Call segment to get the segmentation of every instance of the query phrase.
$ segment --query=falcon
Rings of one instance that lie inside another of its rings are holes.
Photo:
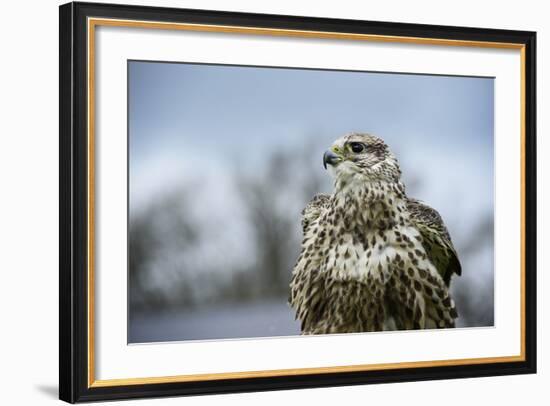
[[[300,253],[292,273],[289,302],[301,323],[302,334],[325,334],[417,329],[452,328],[458,315],[449,291],[452,275],[461,275],[461,265],[447,229],[437,211],[420,201],[407,197],[397,159],[382,139],[367,133],[352,133],[339,138],[323,155],[323,163],[335,180],[333,194],[317,194],[302,211],[303,238]]]

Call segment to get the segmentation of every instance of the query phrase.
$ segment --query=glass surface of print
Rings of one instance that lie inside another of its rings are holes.
[[[450,278],[449,292],[457,307],[456,327],[481,327],[494,325],[493,215],[494,211],[494,78],[474,77],[175,63],[132,60],[128,62],[129,226],[128,342],[132,343],[300,335],[302,320],[288,303],[293,269],[301,252],[304,222],[309,218],[304,209],[317,193],[333,194],[335,180],[323,167],[323,155],[339,137],[352,133],[370,133],[379,138],[398,161],[407,195],[439,211],[462,266],[462,275]],[[414,328],[414,324],[386,325],[357,331]],[[386,276],[387,292],[391,294],[392,278]],[[407,297],[398,311],[407,311]],[[347,235],[333,236],[336,243]],[[327,329],[318,332],[347,332]],[[356,295],[370,297],[368,291]],[[358,157],[346,155],[352,162]]]

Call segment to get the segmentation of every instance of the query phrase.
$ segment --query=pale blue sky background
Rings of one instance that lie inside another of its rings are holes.
[[[337,136],[350,130],[369,131],[380,135],[396,147],[410,138],[439,147],[459,146],[480,149],[490,153],[493,146],[493,79],[418,75],[222,66],[169,63],[130,62],[130,125],[132,138],[131,149],[132,162],[137,163],[153,149],[161,148],[212,144],[226,152],[242,151],[244,142],[249,147],[276,145],[281,143],[300,142],[304,135]],[[489,169],[493,162],[486,162]]]
[[[405,181],[412,170],[435,190],[453,183],[456,190],[463,194],[471,187],[478,196],[471,199],[469,205],[492,209],[493,167],[493,78],[482,78],[265,68],[142,62],[129,62],[130,116],[130,153],[132,197],[133,203],[145,201],[155,188],[161,188],[163,170],[158,166],[166,166],[165,176],[172,180],[175,171],[193,164],[223,165],[234,161],[240,156],[239,165],[260,165],[266,150],[308,143],[320,162],[322,153],[334,139],[347,132],[354,131],[372,132],[384,138],[400,159]],[[152,175],[154,182],[146,181]],[[142,173],[148,174],[136,179]]]

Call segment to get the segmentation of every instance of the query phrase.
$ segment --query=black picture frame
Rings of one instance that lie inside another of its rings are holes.
[[[84,3],[63,4],[59,9],[60,23],[59,45],[60,53],[60,103],[59,107],[60,147],[59,175],[60,187],[59,315],[60,319],[59,364],[59,398],[69,403],[134,398],[257,391],[457,378],[536,373],[536,36],[535,32],[411,24],[287,16],[121,5]],[[87,308],[89,288],[86,273],[88,262],[88,229],[87,214],[89,199],[87,184],[87,127],[88,123],[87,92],[87,20],[90,17],[267,28],[436,39],[520,44],[525,52],[524,78],[524,180],[524,265],[525,273],[524,294],[524,359],[520,361],[464,365],[420,367],[369,371],[326,373],[184,382],[156,383],[94,387],[89,385],[88,320]]]

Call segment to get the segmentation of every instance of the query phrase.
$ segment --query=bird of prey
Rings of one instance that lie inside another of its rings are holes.
[[[334,176],[334,190],[331,195],[317,194],[302,211],[303,242],[301,251],[292,273],[289,302],[300,321],[303,334],[323,334],[454,327],[458,314],[449,293],[452,274],[461,275],[461,265],[447,229],[437,211],[423,203],[406,195],[397,159],[382,139],[367,133],[352,133],[339,138],[323,156],[324,167]]]

